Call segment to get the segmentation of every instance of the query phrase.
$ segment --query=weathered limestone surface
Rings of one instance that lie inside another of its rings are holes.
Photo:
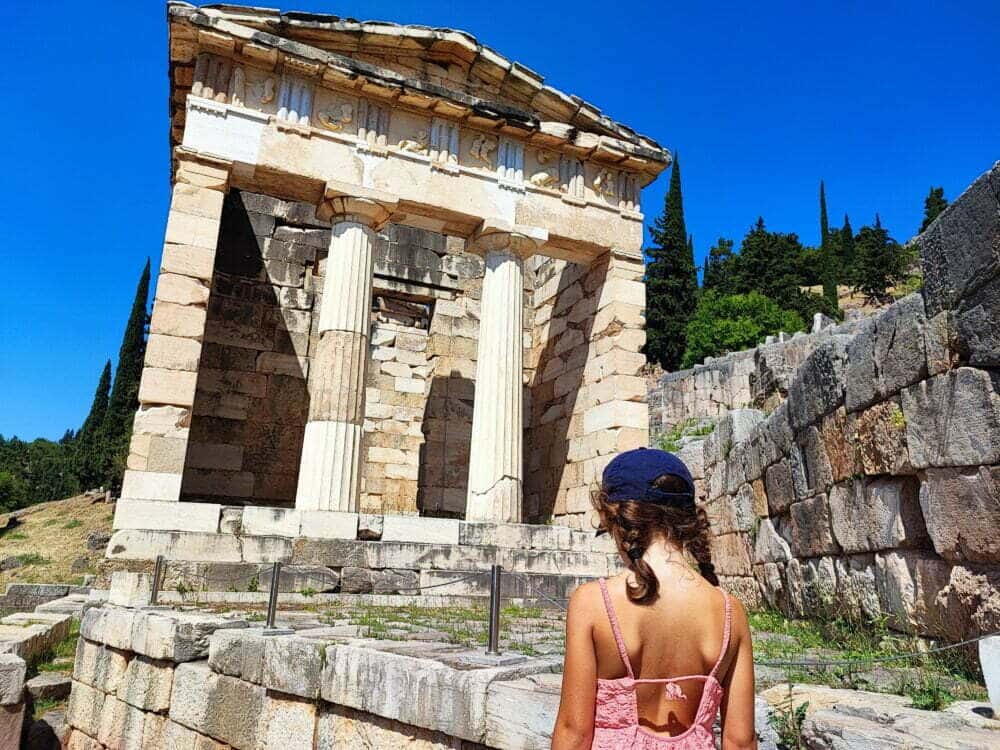
[[[909,699],[900,696],[856,690],[846,690],[810,685],[793,685],[789,704],[789,685],[778,685],[765,691],[762,696],[774,710],[785,711],[805,704],[805,718],[801,736],[807,748],[837,748],[843,750],[862,750],[903,747],[919,750],[936,750],[947,747],[960,747],[972,750],[985,750],[994,746],[998,722],[981,716],[974,711],[976,704],[969,702],[957,702],[943,711],[928,711],[911,708]]]
[[[727,408],[711,435],[696,444],[702,449],[700,499],[711,524],[713,560],[725,586],[751,603],[759,597],[789,614],[836,615],[864,618],[887,616],[893,628],[916,634],[954,639],[990,632],[1000,620],[1000,496],[997,487],[1000,458],[1000,381],[994,366],[993,333],[1000,325],[1000,305],[994,288],[1000,278],[1000,235],[997,230],[999,164],[962,195],[946,216],[915,241],[921,249],[927,287],[853,327],[798,338],[809,351],[798,366],[790,369],[784,399],[769,413]],[[719,413],[717,406],[697,407],[709,393],[723,403],[731,384],[719,375],[723,365],[711,363],[688,376],[664,379],[664,395],[672,384],[702,378],[700,394],[675,411],[697,419]],[[727,368],[751,356],[743,353],[725,358]],[[771,408],[781,387],[757,402]],[[766,345],[753,354],[758,366],[768,356]]]
[[[400,743],[430,749],[540,748],[548,746],[558,691],[557,658],[491,657],[456,646],[422,642],[365,641],[336,636],[335,629],[308,631],[306,635],[264,635],[242,622],[228,628],[215,617],[192,612],[158,611],[158,617],[167,620],[194,618],[206,629],[221,626],[207,636],[207,656],[192,661],[170,658],[155,661],[128,647],[112,648],[91,638],[124,641],[110,630],[147,613],[105,605],[88,611],[77,655],[67,719],[70,728],[69,747],[171,747],[212,750],[230,747],[240,750],[353,747],[357,742],[373,748],[397,748]],[[93,616],[95,610],[121,618],[120,624]],[[512,708],[518,712],[514,721],[501,718]]]
[[[728,411],[747,407],[772,408],[785,397],[796,372],[811,352],[831,336],[854,333],[864,324],[860,321],[848,321],[843,324],[821,328],[809,334],[782,335],[780,341],[770,341],[753,349],[709,359],[693,368],[665,374],[649,385],[650,428],[653,437],[669,432],[679,425],[704,418],[718,419]]]

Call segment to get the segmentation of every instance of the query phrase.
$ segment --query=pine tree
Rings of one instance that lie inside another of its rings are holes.
[[[889,301],[888,289],[905,278],[905,270],[910,260],[906,250],[890,236],[887,230],[882,227],[879,215],[876,213],[874,225],[860,228],[856,240],[855,289],[865,294],[868,299],[875,301]]]
[[[685,348],[685,328],[695,308],[697,292],[697,272],[694,265],[693,248],[686,231],[683,210],[679,157],[675,155],[672,173],[662,215],[656,219],[650,230],[654,245],[648,252],[651,260],[646,269],[647,303],[647,341],[645,349],[647,361],[659,363],[667,371],[678,368]]]
[[[732,266],[734,257],[733,249],[734,241],[720,237],[714,246],[710,248],[706,259],[702,285],[705,290],[712,289],[717,291],[721,294],[730,294]]]
[[[821,275],[823,290],[823,295],[830,305],[835,308],[839,308],[837,285],[836,263],[833,244],[829,229],[824,183],[821,179],[819,196],[820,204],[820,231],[821,240],[820,253]]]
[[[924,206],[924,218],[919,231],[923,232],[948,205],[948,201],[944,196],[944,192],[943,187],[931,187],[928,195],[925,199]]]
[[[144,357],[148,296],[150,276],[150,264],[148,259],[140,278],[119,353],[118,365],[101,430],[102,449],[104,453],[101,470],[103,483],[109,486],[119,486],[123,474],[134,414],[138,406],[138,391]]]
[[[106,452],[102,443],[102,428],[108,407],[111,381],[111,362],[109,359],[103,368],[90,410],[80,430],[77,434],[73,445],[75,469],[80,486],[88,489],[100,485],[103,479],[103,467],[106,461]]]

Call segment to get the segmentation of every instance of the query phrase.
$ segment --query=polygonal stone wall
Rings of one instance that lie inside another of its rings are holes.
[[[994,334],[1000,324],[1000,162],[957,199],[915,242],[922,252],[925,287],[863,323],[854,335],[830,335],[813,350],[789,383],[786,400],[768,414],[748,408],[729,411],[703,443],[685,449],[711,523],[713,561],[724,585],[754,605],[764,601],[791,615],[885,617],[894,629],[955,640],[1000,629],[1000,444],[1000,346]]]

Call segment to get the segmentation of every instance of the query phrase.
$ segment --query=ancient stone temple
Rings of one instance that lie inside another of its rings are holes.
[[[160,553],[179,559],[263,560],[290,558],[276,540],[334,538],[477,544],[504,524],[551,524],[544,547],[571,549],[569,530],[590,530],[590,489],[613,453],[648,443],[648,419],[642,362],[644,296],[640,191],[671,162],[668,151],[582,100],[546,86],[541,76],[460,32],[224,5],[201,8],[178,2],[168,4],[172,177],[173,188],[132,443],[108,557],[145,558]],[[510,546],[525,546],[523,527]]]

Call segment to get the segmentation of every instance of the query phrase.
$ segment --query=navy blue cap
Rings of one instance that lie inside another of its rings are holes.
[[[693,508],[695,504],[695,492],[693,480],[687,467],[676,455],[659,449],[638,448],[619,454],[604,469],[602,487],[609,501],[623,501],[646,502],[682,508]],[[667,492],[654,486],[654,482],[664,474],[680,478],[688,488],[688,492]]]

